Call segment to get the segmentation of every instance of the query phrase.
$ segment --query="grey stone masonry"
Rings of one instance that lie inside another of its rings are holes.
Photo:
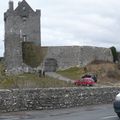
[[[5,47],[5,52],[4,57],[5,55],[5,61],[6,67],[8,71],[13,69],[17,69],[16,70],[20,67],[22,68],[23,64],[22,51],[22,42],[32,42],[38,45],[41,45],[41,37],[40,32],[41,34],[40,27],[40,17],[41,11],[39,10],[34,11],[28,4],[25,0],[22,0],[24,1],[18,3],[18,6],[15,10],[14,7],[13,1],[9,1],[9,8],[4,14],[5,32],[5,43],[4,41]]]
[[[0,90],[0,112],[7,112],[20,111],[37,110],[54,109],[67,108],[74,107],[78,107],[86,105],[105,104],[111,103],[114,101],[115,97],[119,92],[120,91],[120,87],[99,87],[101,88],[93,87],[84,87],[80,88],[78,87],[75,87],[71,88],[61,88],[37,89],[39,88],[33,89],[26,89],[20,90],[16,89],[10,90]]]
[[[52,58],[53,58],[57,61],[58,69],[58,70],[60,69],[64,69],[77,66],[80,67],[84,66],[95,60],[99,60],[104,61],[113,62],[113,57],[110,49],[108,48],[99,47],[85,46],[58,46],[56,47],[48,47],[48,49],[47,53],[45,57],[45,59]]]

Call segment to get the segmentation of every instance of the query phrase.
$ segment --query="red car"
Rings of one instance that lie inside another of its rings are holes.
[[[82,78],[81,80],[75,80],[74,83],[76,85],[81,86],[79,85],[86,86],[92,86],[96,83],[95,82],[92,78],[88,77],[84,77],[86,78]]]

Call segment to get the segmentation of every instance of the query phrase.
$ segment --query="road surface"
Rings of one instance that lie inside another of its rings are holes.
[[[0,116],[0,120],[119,120],[119,119],[115,113],[114,112],[112,104],[106,104],[108,105],[103,105],[91,106],[75,108],[66,109],[54,110],[35,111],[27,112],[23,112],[7,113],[3,113],[5,114],[1,113]]]
[[[72,80],[61,75],[55,72],[46,72],[46,75],[53,78],[64,81],[68,82],[72,82],[73,84],[73,80]]]

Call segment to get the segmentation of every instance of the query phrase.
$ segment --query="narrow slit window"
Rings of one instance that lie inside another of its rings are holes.
[[[24,42],[27,41],[27,35],[23,35],[23,40]]]

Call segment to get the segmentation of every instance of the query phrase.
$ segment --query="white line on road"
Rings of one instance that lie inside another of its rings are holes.
[[[107,116],[100,119],[104,120],[112,118],[117,118],[117,116]]]

